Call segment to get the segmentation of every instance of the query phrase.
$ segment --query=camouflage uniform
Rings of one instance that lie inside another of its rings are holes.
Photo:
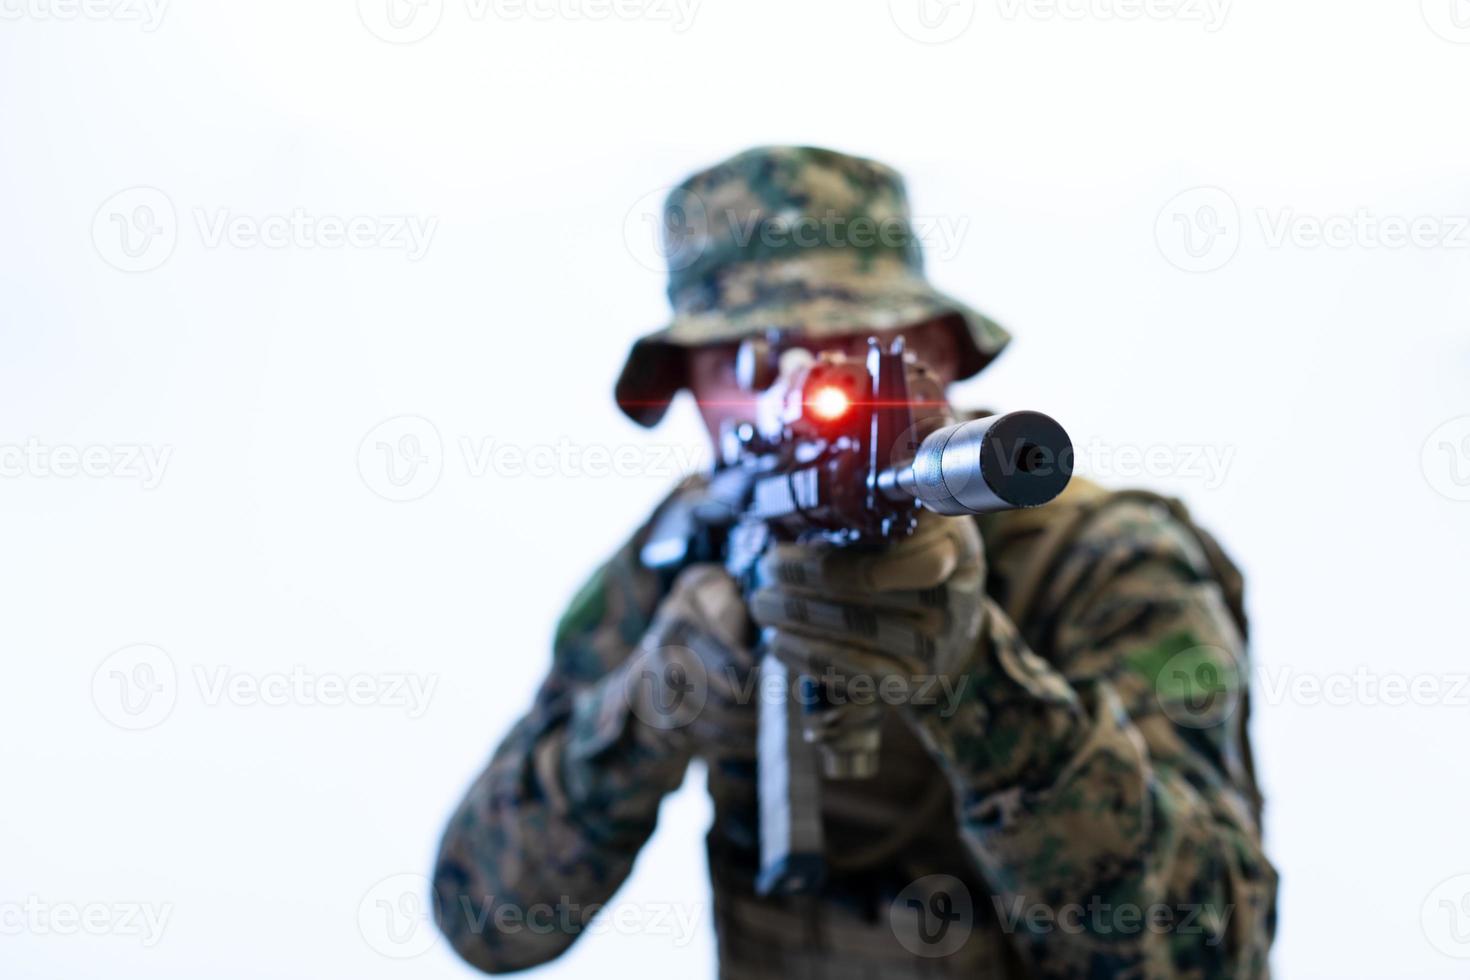
[[[886,707],[879,778],[825,783],[822,803],[832,872],[818,895],[790,898],[757,898],[758,826],[753,744],[710,759],[707,784],[716,808],[708,845],[723,977],[1262,977],[1275,925],[1275,872],[1261,850],[1259,800],[1246,739],[1246,654],[1239,574],[1176,503],[1141,493],[1110,494],[1080,479],[1046,507],[979,519],[988,569],[983,629],[970,680],[947,710],[917,716]],[[645,567],[639,556],[653,519],[583,587],[557,628],[552,668],[530,711],[505,740],[450,822],[434,879],[440,925],[467,961],[496,973],[546,962],[576,940],[584,920],[562,917],[555,929],[497,928],[486,924],[487,906],[599,905],[613,896],[655,826],[659,802],[682,781],[691,749],[650,734],[626,698],[634,652],[651,628],[667,629],[669,578]],[[761,173],[781,188],[850,184],[902,202],[895,177],[867,162],[809,150],[759,150],[691,181],[708,201],[731,181],[769,198]],[[690,312],[694,293],[714,309],[788,305],[873,307],[873,290],[834,283],[741,293],[724,269],[749,286],[750,271],[726,256],[683,285],[675,309]],[[657,417],[660,399],[678,387],[677,345],[693,341],[676,326],[642,343],[640,378],[668,371],[637,391],[626,371],[618,395],[630,414]],[[952,316],[968,330],[967,367],[984,363],[1005,341],[991,321],[909,282],[893,302]],[[818,258],[822,263],[917,268],[912,253]],[[784,167],[805,175],[802,182],[768,175]]]

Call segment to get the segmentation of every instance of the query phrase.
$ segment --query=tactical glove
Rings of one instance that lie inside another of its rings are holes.
[[[861,685],[881,694],[884,700],[909,700],[932,688],[939,675],[958,675],[968,670],[982,632],[985,567],[981,540],[974,521],[923,514],[913,535],[881,548],[841,548],[820,544],[773,544],[759,562],[750,609],[768,648],[795,670],[830,685]]]
[[[749,622],[743,600],[733,579],[717,564],[700,564],[689,567],[679,574],[629,662],[622,669],[622,690],[639,738],[686,752],[708,757],[753,755],[756,726],[754,687],[754,656],[747,641]]]

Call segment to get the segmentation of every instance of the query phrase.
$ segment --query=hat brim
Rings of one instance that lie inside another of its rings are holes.
[[[687,350],[712,344],[731,343],[774,330],[810,338],[834,337],[901,330],[934,320],[947,320],[955,325],[960,355],[956,379],[970,378],[993,360],[1009,342],[1010,334],[988,317],[932,287],[920,277],[909,275],[866,282],[849,281],[823,289],[806,288],[798,299],[777,293],[760,297],[737,308],[679,315],[665,328],[640,338],[632,347],[615,387],[615,397],[622,412],[641,426],[652,427],[661,420],[678,391],[688,386]]]

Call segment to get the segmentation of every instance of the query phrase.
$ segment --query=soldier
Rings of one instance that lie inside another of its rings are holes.
[[[495,753],[447,826],[435,875],[437,921],[460,955],[488,973],[522,969],[552,960],[579,936],[585,910],[611,898],[654,829],[660,800],[680,784],[691,758],[705,758],[716,817],[707,839],[722,977],[1264,977],[1275,924],[1276,874],[1261,850],[1261,810],[1246,733],[1247,660],[1240,574],[1178,503],[1139,491],[1110,493],[1077,477],[1059,499],[1041,508],[969,518],[926,517],[912,536],[877,552],[780,543],[765,553],[749,596],[717,564],[693,563],[674,576],[653,571],[639,557],[653,519],[587,581],[557,625],[551,669],[531,708]],[[1005,347],[1007,332],[926,283],[900,176],[878,163],[816,148],[754,149],[686,180],[666,205],[673,325],[636,343],[615,389],[620,407],[643,426],[655,425],[678,390],[692,391],[712,435],[750,411],[750,397],[735,384],[735,344],[776,327],[812,349],[859,349],[866,336],[899,337],[946,383],[973,376]],[[780,658],[810,676],[931,677],[942,696],[882,705],[882,758],[876,778],[827,782],[821,799],[829,877],[814,895],[759,897],[753,885],[758,859],[751,620]],[[702,708],[682,725],[657,724],[659,691],[643,676],[707,678]],[[526,920],[497,918],[499,907],[518,908]]]

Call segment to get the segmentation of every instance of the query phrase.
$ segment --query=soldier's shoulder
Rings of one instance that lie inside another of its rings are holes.
[[[1088,479],[1074,476],[1059,497],[1044,506],[989,514],[980,519],[981,530],[992,562],[1008,552],[1020,552],[1043,542],[1065,546],[1084,543],[1103,548],[1169,544],[1188,553],[1200,552],[1198,537],[1205,533],[1180,500],[1140,488],[1108,489]]]
[[[1181,501],[1153,492],[1134,488],[1114,490],[1077,476],[1057,499],[1038,508],[987,515],[980,523],[997,597],[1008,603],[1040,589],[1078,591],[1102,585],[1135,568],[1169,569],[1188,578],[1214,578],[1235,585],[1240,574],[1212,536],[1197,524]]]

